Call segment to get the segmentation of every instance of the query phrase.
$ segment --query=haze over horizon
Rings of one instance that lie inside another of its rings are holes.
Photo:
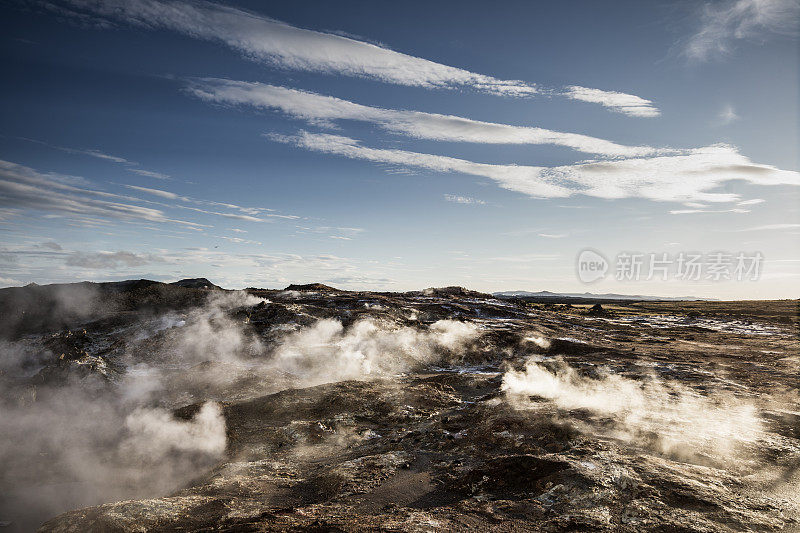
[[[17,0],[2,6],[4,80],[0,84],[0,287],[63,282],[204,277],[225,288],[282,287],[291,283],[322,282],[339,288],[399,291],[454,284],[486,292],[517,290],[745,299],[800,298],[800,127],[798,123],[798,3],[793,0],[744,0],[701,3],[631,2],[513,3],[502,9],[476,2],[383,4],[295,2],[286,4],[239,1],[222,3],[163,0]],[[587,285],[576,277],[576,257],[584,249],[598,250],[611,262],[621,254],[762,254],[763,263],[758,281],[660,279],[616,280],[613,275]]]

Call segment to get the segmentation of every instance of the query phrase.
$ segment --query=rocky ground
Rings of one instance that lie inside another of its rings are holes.
[[[37,287],[0,291],[0,392],[0,458],[5,466],[0,476],[0,531],[77,531],[434,531],[800,531],[800,348],[797,301],[626,303],[575,306],[506,300],[457,288],[398,294],[341,291],[318,285],[229,293],[199,279],[175,285],[140,282],[52,289]]]

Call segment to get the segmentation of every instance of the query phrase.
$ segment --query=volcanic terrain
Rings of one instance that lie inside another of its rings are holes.
[[[144,280],[0,289],[0,531],[351,531],[800,531],[800,348],[797,301],[721,302],[604,301],[600,304],[541,303],[474,292],[457,287],[402,293],[348,292],[320,284],[293,285],[284,290],[227,291],[202,278],[167,284]]]

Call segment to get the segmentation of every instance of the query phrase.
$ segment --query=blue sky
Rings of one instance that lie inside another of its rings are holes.
[[[456,284],[487,291],[523,289],[692,295],[727,298],[800,297],[800,256],[797,1],[739,0],[732,2],[403,2],[245,2],[217,3],[153,0],[7,2],[2,8],[0,117],[0,285],[146,277],[163,281],[202,275],[226,287],[279,287],[292,282],[323,281],[343,288],[401,290]],[[618,253],[760,252],[765,259],[759,281],[604,280],[587,287],[575,277],[575,256],[588,246],[613,259]]]

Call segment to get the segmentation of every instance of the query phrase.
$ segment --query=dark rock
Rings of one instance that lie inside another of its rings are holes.
[[[299,292],[308,291],[336,292],[341,292],[340,290],[330,286],[320,283],[311,283],[307,284],[291,284],[283,290],[290,291],[301,291]]]
[[[172,285],[183,287],[199,289],[211,289],[218,290],[222,288],[214,284],[205,278],[191,278],[189,279],[183,279],[169,284]]]

